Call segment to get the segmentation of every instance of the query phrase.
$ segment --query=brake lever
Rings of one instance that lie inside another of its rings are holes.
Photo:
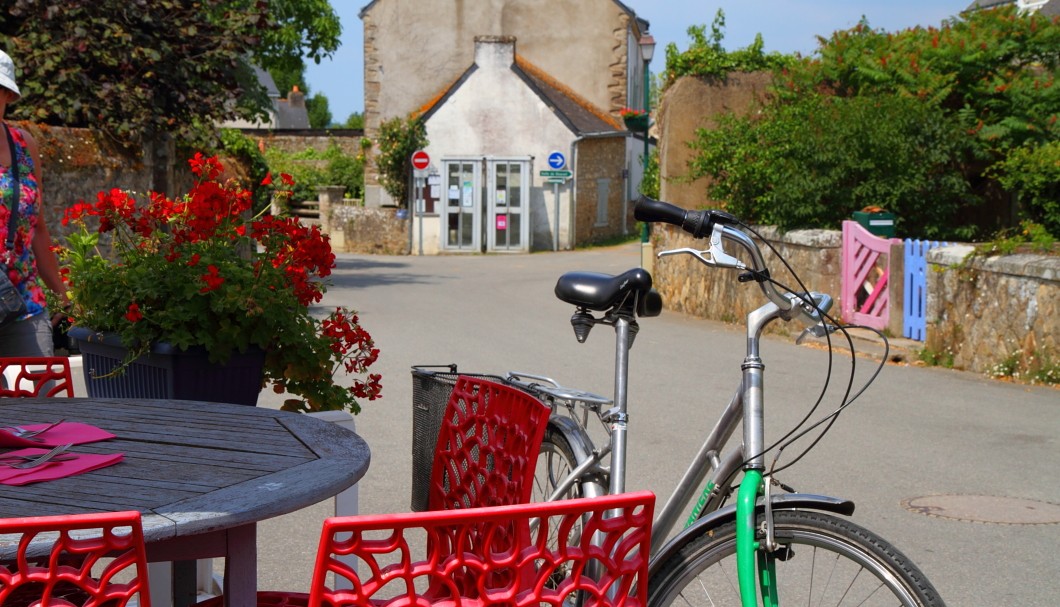
[[[806,328],[801,333],[796,339],[795,344],[800,345],[809,337],[813,337],[820,338],[837,331],[840,328],[836,325],[824,323],[820,323]]]
[[[723,232],[721,226],[715,226],[710,239],[710,248],[704,252],[691,248],[684,248],[659,252],[658,258],[672,255],[687,254],[692,256],[704,264],[709,266],[747,270],[748,266],[737,258],[725,252],[722,243],[722,236]]]

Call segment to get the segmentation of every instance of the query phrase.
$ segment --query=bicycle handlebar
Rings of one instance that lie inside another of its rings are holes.
[[[810,293],[803,295],[781,293],[768,278],[769,272],[759,247],[750,236],[738,227],[741,223],[738,218],[726,212],[717,210],[689,210],[642,195],[636,202],[634,208],[634,219],[649,222],[662,222],[678,226],[696,238],[711,237],[711,258],[707,259],[697,252],[689,251],[706,264],[741,269],[748,269],[742,262],[725,254],[721,247],[722,238],[738,245],[748,253],[751,263],[750,267],[766,298],[779,307],[785,320],[790,320],[797,316],[808,326],[822,322],[822,312],[827,312],[831,304],[831,297],[817,293]]]
[[[634,218],[640,221],[653,222],[663,222],[678,226],[698,238],[709,236],[715,224],[730,225],[740,223],[736,217],[726,212],[715,210],[687,210],[672,204],[642,195],[636,202],[634,208]]]

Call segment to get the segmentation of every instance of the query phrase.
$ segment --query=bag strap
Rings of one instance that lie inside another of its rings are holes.
[[[7,237],[7,251],[9,256],[13,253],[15,236],[17,231],[17,222],[19,213],[20,183],[19,169],[15,145],[8,125],[4,123],[4,128],[10,152],[10,157],[13,185],[13,203],[10,208]]]

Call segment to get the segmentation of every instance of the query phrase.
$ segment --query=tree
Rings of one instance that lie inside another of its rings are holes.
[[[360,112],[354,112],[348,116],[343,126],[349,129],[364,129],[364,114]]]
[[[785,227],[838,227],[838,221],[864,206],[881,206],[895,212],[905,235],[964,239],[983,236],[1025,218],[1049,226],[1060,225],[1060,207],[1049,202],[1054,195],[1056,144],[1060,139],[1060,86],[1055,85],[1060,65],[1060,20],[1007,8],[977,11],[947,21],[941,28],[914,28],[893,34],[871,29],[865,22],[822,39],[815,55],[776,69],[771,99],[752,117],[725,120],[715,132],[699,132],[692,176],[711,176],[710,194],[755,220],[772,222]],[[1012,216],[1013,200],[1020,204],[1019,216]]]
[[[254,58],[257,63],[270,72],[275,69],[304,72],[304,57],[318,63],[338,49],[341,32],[341,23],[330,4],[329,0],[267,0],[267,13],[272,26],[262,32],[260,44],[254,49]],[[256,4],[261,4],[260,0],[230,0],[228,4],[247,12]]]
[[[218,123],[231,118],[264,118],[269,101],[249,66],[252,61],[267,68],[290,64],[292,51],[300,62],[303,53],[317,60],[338,47],[338,23],[326,0],[199,0],[193,3],[180,0],[10,0],[0,11],[0,31],[11,37],[6,47],[21,70],[20,81],[24,102],[12,106],[11,117],[49,124],[93,128],[119,145],[130,148],[171,137],[188,146],[214,145]]]
[[[310,128],[317,129],[324,129],[329,127],[331,123],[332,117],[329,107],[328,98],[322,94],[318,94],[311,97],[306,96],[306,105],[308,113]]]
[[[426,129],[421,119],[411,117],[407,119],[396,117],[382,123],[379,129],[377,166],[380,177],[380,182],[384,189],[398,205],[407,204],[407,191],[412,171],[411,156],[417,150],[427,146]]]

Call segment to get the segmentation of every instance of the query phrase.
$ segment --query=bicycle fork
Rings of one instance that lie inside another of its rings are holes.
[[[760,356],[759,343],[762,332],[767,324],[779,316],[781,310],[773,302],[749,313],[747,327],[747,354],[742,365],[744,410],[743,421],[744,443],[747,459],[744,465],[744,476],[739,487],[736,515],[737,569],[742,607],[757,607],[758,586],[760,586],[765,607],[777,607],[775,559],[771,555],[776,548],[772,533],[773,525],[770,493],[763,476],[765,453],[764,404],[764,366]],[[755,540],[756,508],[758,497],[765,494],[765,525],[769,532],[764,543]]]

